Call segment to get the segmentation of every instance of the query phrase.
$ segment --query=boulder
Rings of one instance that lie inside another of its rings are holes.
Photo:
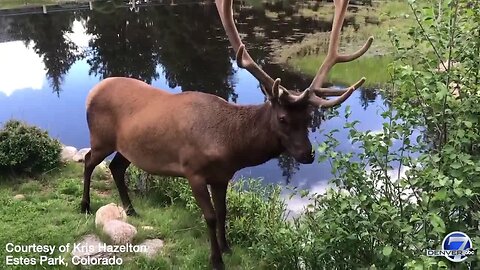
[[[144,255],[149,258],[152,258],[163,248],[164,244],[163,240],[159,239],[148,239],[138,245],[141,246],[145,246],[147,250],[139,252],[137,252]]]
[[[25,200],[26,197],[22,194],[18,194],[14,196],[13,199],[16,200]]]
[[[72,250],[72,256],[77,256],[81,258],[89,258],[87,257],[96,258],[108,258],[114,255],[113,253],[107,252],[99,248],[104,244],[99,238],[99,237],[93,234],[89,234],[84,236],[80,242],[74,244],[74,248]]]
[[[61,160],[64,162],[72,160],[75,155],[76,155],[77,151],[77,150],[75,147],[71,146],[63,146],[61,152]]]
[[[132,242],[133,239],[137,232],[135,227],[123,221],[119,220],[110,220],[104,224],[103,228],[103,232],[110,238],[113,244],[120,245],[124,245]]]
[[[72,158],[72,160],[76,162],[84,162],[85,158],[85,156],[90,150],[90,148],[81,148]]]
[[[115,220],[126,221],[127,219],[127,215],[124,209],[120,206],[114,203],[111,203],[101,207],[96,211],[95,218],[95,226],[98,227],[103,227],[108,221]]]

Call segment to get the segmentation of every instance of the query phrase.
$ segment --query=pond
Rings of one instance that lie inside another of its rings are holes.
[[[64,144],[80,148],[89,147],[88,130],[85,117],[85,99],[90,89],[103,78],[114,76],[134,77],[171,92],[198,91],[210,93],[239,104],[257,104],[265,101],[257,81],[246,71],[237,67],[213,3],[200,3],[179,2],[164,4],[160,1],[151,1],[133,9],[122,3],[100,2],[48,7],[50,13],[46,15],[39,9],[35,8],[0,11],[0,124],[12,118],[20,119],[45,129]],[[312,79],[287,71],[284,67],[271,62],[272,53],[278,45],[301,41],[306,34],[330,30],[331,23],[296,15],[294,1],[285,1],[275,4],[263,4],[236,6],[235,14],[239,30],[252,57],[273,77],[280,77],[284,85],[292,89],[304,89]],[[238,171],[235,177],[262,177],[266,183],[283,183],[287,181],[292,185],[317,191],[323,187],[331,176],[329,163],[317,163],[302,166],[287,156],[257,166]],[[386,106],[381,96],[373,89],[360,89],[339,109],[340,117],[322,122],[320,127],[312,128],[311,138],[314,145],[323,140],[324,130],[341,129],[344,123],[343,112],[346,105],[351,106],[353,120],[360,120],[359,130],[382,130],[382,120],[380,113]],[[339,150],[355,151],[346,134],[341,133]],[[268,16],[282,10],[282,16]],[[363,74],[350,74],[359,79]]]

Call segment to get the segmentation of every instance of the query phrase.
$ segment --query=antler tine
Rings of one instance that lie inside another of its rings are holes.
[[[334,0],[335,9],[335,13],[331,31],[329,45],[327,55],[319,69],[309,88],[323,101],[320,102],[317,98],[313,98],[313,103],[317,104],[321,103],[321,106],[326,107],[336,106],[346,100],[352,93],[356,89],[364,83],[365,79],[364,77],[356,83],[349,87],[344,89],[338,90],[327,88],[322,88],[322,86],[328,73],[335,64],[338,63],[353,61],[363,55],[370,47],[373,41],[373,37],[370,37],[364,45],[357,51],[351,54],[344,55],[340,55],[338,51],[340,39],[340,34],[349,0]],[[331,101],[320,98],[323,96],[341,96],[335,100]]]
[[[272,89],[274,85],[274,80],[259,67],[254,61],[249,54],[241,40],[240,36],[234,22],[233,13],[233,0],[216,0],[215,3],[223,25],[229,40],[233,48],[236,53],[236,59],[238,66],[247,70],[263,85],[267,95],[270,98],[273,94],[274,89]],[[285,90],[284,88],[280,86],[281,90]]]

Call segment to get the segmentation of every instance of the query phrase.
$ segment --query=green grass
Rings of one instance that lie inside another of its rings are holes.
[[[87,234],[97,232],[94,223],[94,215],[81,214],[79,207],[82,191],[82,166],[78,164],[68,164],[58,170],[35,178],[12,178],[0,177],[0,232],[0,247],[1,269],[26,269],[25,266],[6,267],[4,258],[8,255],[4,247],[9,241],[18,244],[42,244],[59,246],[68,243],[72,244]],[[148,238],[162,238],[165,242],[165,246],[161,253],[153,259],[125,254],[130,260],[125,260],[122,269],[208,269],[210,247],[205,224],[199,211],[192,212],[182,205],[176,204],[161,207],[153,198],[134,196],[133,203],[141,216],[134,218],[129,217],[129,223],[137,227],[138,233],[133,240],[135,245]],[[92,180],[92,210],[94,211],[103,205],[113,202],[120,203],[114,183],[111,178],[105,179],[102,174]],[[227,269],[257,269],[258,260],[244,248],[237,246],[232,246],[233,254],[223,256]],[[17,257],[38,257],[40,254],[11,254]],[[17,194],[24,194],[26,198],[23,202],[12,199]],[[71,264],[68,268],[62,267],[48,267],[45,269],[76,269]],[[145,225],[152,226],[154,230],[144,230],[140,227]],[[54,256],[62,255],[57,250]],[[44,269],[38,265],[36,269]],[[70,257],[64,254],[68,261]]]
[[[1,0],[0,3],[0,9],[5,9],[22,7],[29,6],[49,5],[54,4],[60,2],[68,2],[68,0],[59,1],[57,0]]]

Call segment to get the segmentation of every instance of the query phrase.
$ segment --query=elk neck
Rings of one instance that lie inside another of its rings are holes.
[[[235,120],[230,122],[232,129],[236,135],[232,136],[232,158],[239,164],[241,168],[258,165],[280,155],[284,150],[271,125],[271,120],[273,112],[270,102],[259,105],[238,106],[237,109]]]

